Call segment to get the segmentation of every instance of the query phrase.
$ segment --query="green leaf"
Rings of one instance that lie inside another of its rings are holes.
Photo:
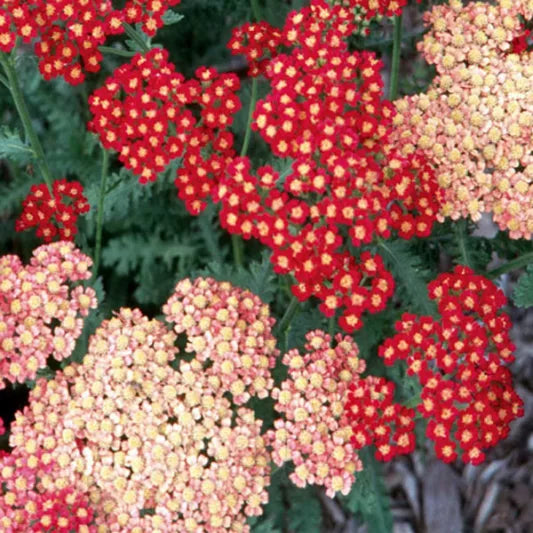
[[[530,264],[521,276],[518,281],[513,293],[513,300],[516,306],[521,307],[528,307],[533,306],[533,264]]]
[[[394,324],[400,317],[403,310],[387,307],[384,311],[378,314],[370,314],[365,317],[363,327],[354,334],[354,338],[359,348],[361,357],[367,360],[370,365],[376,361],[381,359],[375,357],[378,344],[382,342],[388,335],[394,335]]]
[[[170,269],[173,265],[174,260],[186,256],[192,256],[196,253],[197,247],[187,243],[183,243],[179,235],[173,239],[162,239],[156,236],[136,235],[127,234],[109,240],[108,244],[103,251],[102,257],[104,265],[115,268],[118,274],[122,275],[126,275],[136,270],[145,263],[150,264],[156,260],[160,260],[164,264]]]
[[[251,262],[248,268],[236,268],[230,264],[213,261],[209,262],[206,267],[191,274],[191,277],[211,277],[219,281],[228,281],[234,285],[249,290],[260,298],[265,303],[269,303],[273,301],[277,288],[277,279],[273,272],[270,260],[270,251],[264,250],[259,261],[255,261]]]
[[[212,203],[209,203],[205,210],[194,219],[193,224],[197,228],[203,239],[207,250],[213,261],[221,263],[224,262],[227,257],[228,248],[221,245],[222,234],[218,220],[218,210],[216,205]]]
[[[322,524],[322,510],[320,502],[317,497],[315,486],[309,486],[303,489],[290,485],[287,491],[287,499],[289,503],[289,508],[287,512],[289,529],[297,533],[301,532],[310,533],[320,533]]]
[[[275,522],[273,518],[265,520],[267,521],[258,522],[256,518],[255,521],[250,521],[251,529],[252,533],[282,533],[281,529],[275,526]]]
[[[454,239],[451,251],[456,263],[464,265],[476,271],[484,271],[491,258],[491,245],[489,240],[485,238],[472,236],[468,221],[464,220],[458,220],[453,225]]]
[[[313,308],[303,311],[297,313],[291,321],[286,333],[286,349],[289,350],[295,348],[302,348],[305,343],[305,335],[310,331],[324,327],[324,316],[315,306]]]
[[[6,159],[12,162],[23,165],[34,159],[35,155],[31,147],[25,143],[17,132],[6,127],[0,127],[0,159]]]
[[[104,319],[104,304],[106,297],[101,276],[97,278],[90,283],[87,283],[95,290],[97,301],[97,309],[91,309],[87,317],[84,318],[84,323],[82,332],[76,343],[75,348],[70,357],[60,363],[63,368],[72,362],[81,363],[88,349],[89,339]]]
[[[181,21],[184,17],[184,15],[168,9],[162,17],[163,22],[165,26],[167,26],[175,24]]]
[[[351,492],[346,496],[341,498],[344,503],[345,507],[353,513],[360,514],[367,525],[369,533],[390,533],[393,528],[393,521],[390,509],[390,502],[387,494],[381,465],[376,461],[370,448],[365,448],[359,454],[363,462],[363,470],[356,474],[356,481],[352,488]]]
[[[393,274],[397,284],[397,288],[396,292],[401,294],[402,300],[405,298],[412,303],[410,311],[421,313],[427,315],[435,315],[436,307],[427,294],[427,273],[423,267],[421,258],[417,256],[411,248],[408,242],[401,240],[395,241],[380,241],[379,246],[385,262]]]
[[[277,468],[274,466],[272,471],[268,488],[269,497],[268,503],[263,506],[263,514],[258,517],[250,517],[247,522],[251,525],[253,533],[264,533],[272,531],[274,533],[285,531],[284,522],[285,505],[284,504],[284,494],[289,483],[287,476],[286,467],[281,467]]]
[[[14,211],[22,211],[21,202],[29,193],[31,185],[38,183],[40,181],[38,176],[30,176],[23,180],[14,180],[6,184],[1,182],[0,187],[0,215],[14,210]]]

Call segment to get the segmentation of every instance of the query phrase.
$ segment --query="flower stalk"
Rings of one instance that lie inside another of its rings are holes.
[[[394,17],[393,42],[391,71],[389,91],[389,100],[395,100],[398,94],[399,74],[401,50],[402,38],[402,16],[401,14]]]
[[[102,162],[101,169],[100,192],[98,204],[95,247],[94,254],[93,279],[97,278],[100,261],[102,242],[104,202],[106,191],[106,187],[109,164],[109,152],[102,147]]]
[[[0,51],[0,61],[7,77],[7,85],[11,94],[19,116],[23,125],[27,140],[30,142],[39,170],[51,194],[52,192],[52,183],[53,181],[52,174],[48,166],[41,143],[33,127],[27,105],[21,88],[13,61],[13,55],[9,56]]]

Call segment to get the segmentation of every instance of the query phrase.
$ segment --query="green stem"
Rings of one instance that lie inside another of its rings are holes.
[[[94,252],[93,279],[96,279],[98,272],[100,261],[102,243],[104,202],[106,191],[106,186],[109,164],[109,153],[102,146],[102,161],[101,174],[100,193],[98,207],[96,231],[95,248]]]
[[[372,40],[364,41],[363,45],[365,50],[372,49],[378,49],[387,48],[394,44],[394,38],[390,38],[388,39],[376,40]],[[424,35],[428,32],[427,28],[407,33],[403,33],[401,39],[401,43],[408,41],[412,39],[417,39]]]
[[[258,0],[251,0],[252,14],[256,21],[260,21],[261,19],[261,15],[260,8],[258,2]]]
[[[300,303],[297,298],[293,296],[284,314],[281,319],[276,326],[276,329],[279,334],[283,334],[288,327],[291,321],[295,315],[298,310]]]
[[[232,242],[233,256],[235,265],[239,268],[243,266],[243,251],[242,240],[237,234],[232,234],[231,237]]]
[[[454,225],[454,230],[457,240],[461,256],[462,263],[470,268],[473,268],[472,265],[466,243],[467,225],[466,220],[458,220]]]
[[[399,74],[402,38],[402,16],[401,14],[394,17],[393,41],[392,60],[390,81],[389,94],[389,100],[394,100],[397,98],[398,90]]]
[[[127,35],[135,42],[136,42],[144,53],[149,52],[150,48],[139,34],[129,23],[123,22],[122,24]]]
[[[132,57],[137,53],[135,52],[116,48],[107,46],[99,46],[98,48],[102,53],[106,53],[123,57],[131,58]]]
[[[258,87],[258,81],[256,76],[252,80],[251,93],[247,120],[245,136],[241,150],[240,156],[244,158],[247,153],[251,137],[251,125],[253,118],[253,113],[255,109],[257,97]]]
[[[16,71],[11,58],[2,52],[0,52],[0,61],[7,76],[8,86],[17,110],[19,116],[23,124],[26,136],[30,143],[36,158],[37,165],[46,184],[51,194],[53,179],[52,174],[48,166],[41,143],[33,127],[25,99],[19,83]]]
[[[498,277],[505,273],[522,268],[528,265],[533,262],[533,252],[529,252],[494,269],[489,271],[486,276],[493,279]]]
[[[334,314],[333,316],[329,317],[328,322],[328,333],[332,339],[334,338],[336,330],[336,318]]]
[[[0,83],[2,83],[7,89],[11,89],[10,88],[7,78],[2,75],[0,75]]]

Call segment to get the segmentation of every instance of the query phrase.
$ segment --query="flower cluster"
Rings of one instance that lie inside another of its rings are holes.
[[[271,394],[276,401],[275,409],[285,417],[274,422],[274,429],[268,432],[268,439],[273,448],[273,460],[279,467],[286,461],[292,461],[296,467],[289,477],[297,487],[304,487],[308,484],[324,485],[327,494],[333,497],[337,491],[347,495],[355,479],[354,472],[362,470],[362,465],[350,441],[352,432],[343,410],[350,381],[356,380],[365,367],[364,361],[358,358],[358,347],[351,338],[339,335],[335,338],[336,346],[332,349],[330,336],[319,330],[306,334],[305,354],[301,355],[298,350],[292,350],[283,355],[283,363],[288,366],[288,378]]]
[[[398,455],[411,453],[415,448],[414,420],[415,412],[411,409],[394,402],[394,384],[382,378],[371,376],[352,382],[345,406],[347,418],[351,422],[353,434],[352,443],[357,450],[373,444],[376,449],[376,458],[383,461],[388,461]]]
[[[275,55],[282,43],[282,35],[280,31],[266,22],[262,21],[254,23],[247,23],[233,29],[231,38],[227,45],[227,47],[233,55],[244,55],[249,63],[249,76],[254,77],[263,74],[269,59]]]
[[[68,485],[59,488],[54,485],[50,475],[53,469],[51,455],[46,452],[34,453],[31,444],[19,452],[15,451],[0,458],[0,494],[2,498],[0,509],[0,529],[5,532],[27,532],[44,533],[63,532],[92,533],[97,531],[93,523],[94,515],[87,496]]]
[[[511,238],[530,237],[533,231],[533,210],[530,199],[533,192],[533,167],[531,133],[533,122],[533,54],[527,51],[517,54],[517,40],[525,34],[517,14],[528,13],[524,2],[510,2],[502,0],[498,6],[474,1],[464,6],[458,1],[434,7],[427,15],[426,22],[432,26],[418,47],[428,62],[436,65],[438,74],[425,94],[403,98],[396,103],[399,113],[395,119],[395,133],[406,155],[415,150],[422,150],[437,170],[439,184],[446,190],[440,216],[455,219],[468,216],[477,221],[483,212],[492,212],[501,230],[508,230]]]
[[[145,531],[221,532],[226,531],[247,532],[246,517],[261,514],[261,505],[267,501],[270,456],[261,433],[261,420],[256,420],[252,411],[242,407],[233,412],[232,404],[224,395],[227,391],[222,380],[214,373],[204,373],[200,355],[190,361],[177,359],[176,336],[162,321],[147,319],[140,311],[123,308],[112,318],[102,323],[90,340],[88,352],[81,365],[68,366],[51,381],[39,380],[30,394],[29,404],[16,418],[11,427],[10,444],[18,454],[45,454],[52,462],[50,469],[38,475],[54,491],[70,486],[89,497],[97,526],[133,533]],[[245,309],[248,303],[246,296],[241,301],[241,322],[249,318],[258,326],[261,320],[252,309]],[[211,335],[208,328],[204,333],[206,340]]]
[[[169,322],[174,323],[174,329],[178,334],[186,333],[188,342],[185,350],[195,353],[195,358],[205,366],[203,373],[209,376],[217,376],[225,390],[231,392],[233,402],[238,405],[244,404],[253,396],[266,398],[273,386],[273,380],[270,372],[274,365],[278,352],[275,347],[276,341],[271,331],[274,320],[269,314],[269,309],[257,296],[248,291],[233,287],[229,282],[219,282],[210,278],[198,278],[193,282],[187,279],[178,283],[172,295],[163,308],[163,312]]]
[[[226,176],[217,190],[215,199],[222,202],[220,217],[223,228],[247,238],[254,237],[273,249],[272,260],[277,273],[292,273],[297,280],[292,292],[302,301],[314,295],[321,300],[321,309],[328,317],[345,308],[339,322],[347,332],[362,326],[361,316],[364,311],[375,312],[382,310],[393,291],[393,279],[384,268],[380,257],[364,253],[357,259],[347,250],[350,243],[356,247],[371,242],[376,236],[389,237],[394,229],[400,237],[428,236],[437,217],[439,189],[432,170],[418,153],[403,157],[388,142],[394,112],[391,104],[382,101],[381,63],[370,53],[350,53],[345,39],[353,30],[353,17],[345,7],[314,0],[309,7],[290,13],[281,32],[284,45],[292,47],[290,53],[278,53],[264,65],[264,73],[271,86],[271,92],[256,105],[253,125],[278,157],[289,159],[283,180],[272,167],[259,167],[256,178],[251,172],[249,159],[235,158],[228,167]]]
[[[4,380],[23,382],[28,379],[34,379],[38,370],[46,366],[47,358],[51,355],[57,360],[62,360],[70,356],[83,327],[83,319],[91,309],[96,307],[95,291],[75,283],[90,278],[91,259],[77,250],[71,242],[58,242],[36,248],[29,264],[25,267],[17,256],[9,255],[0,257],[0,377],[0,388],[5,387]]]
[[[88,72],[97,72],[100,68],[102,55],[98,48],[111,35],[123,34],[124,30],[123,23],[140,23],[147,34],[154,35],[157,29],[163,25],[162,17],[166,10],[180,3],[181,0],[128,0],[122,10],[113,9],[111,1],[107,0],[96,2],[85,0],[53,0],[45,2],[41,0],[9,0],[0,4],[0,51],[9,52],[14,47],[16,36],[22,37],[23,41],[28,43],[36,39],[35,52],[39,59],[39,68],[45,80],[61,76],[70,84],[75,85],[84,81],[85,77],[84,70]]]
[[[406,313],[396,325],[397,334],[383,343],[378,352],[387,365],[391,365],[399,359],[407,362],[407,374],[416,377],[422,386],[418,411],[429,420],[426,436],[435,442],[437,456],[447,462],[454,461],[461,449],[463,461],[477,464],[485,459],[483,449],[492,447],[507,436],[510,422],[523,414],[522,401],[513,389],[511,372],[504,365],[512,361],[514,348],[509,337],[511,322],[509,316],[500,310],[506,300],[502,292],[490,281],[482,276],[476,275],[467,267],[457,266],[452,273],[439,275],[428,287],[429,296],[437,302],[440,320],[427,316],[419,317]]]
[[[45,184],[32,185],[30,193],[23,202],[23,210],[15,225],[16,231],[23,231],[37,226],[37,236],[41,238],[46,242],[51,242],[57,234],[60,240],[69,241],[73,240],[77,232],[76,224],[78,216],[89,211],[90,207],[84,194],[82,185],[78,181],[67,182],[65,178],[53,182],[51,192]]]
[[[155,181],[158,173],[165,169],[170,161],[183,156],[183,168],[179,170],[176,182],[181,197],[190,211],[197,213],[203,208],[204,202],[225,166],[226,159],[233,155],[233,136],[227,129],[232,124],[233,116],[240,108],[240,102],[235,93],[239,88],[239,79],[233,74],[217,74],[214,69],[199,68],[196,73],[198,79],[185,80],[168,60],[168,51],[156,48],[144,55],[137,54],[130,62],[119,67],[101,88],[97,89],[89,98],[90,109],[94,117],[88,128],[97,133],[104,147],[118,151],[120,161],[137,175],[141,183]],[[196,116],[193,109],[199,111]]]

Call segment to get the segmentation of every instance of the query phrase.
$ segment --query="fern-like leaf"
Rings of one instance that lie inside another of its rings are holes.
[[[322,517],[322,511],[320,502],[317,497],[315,486],[309,486],[304,489],[300,489],[292,485],[288,486],[288,493],[287,497],[289,504],[289,508],[287,512],[289,529],[294,532],[321,533]]]
[[[211,277],[219,281],[228,281],[234,285],[248,290],[260,297],[263,302],[270,303],[274,298],[277,287],[276,276],[274,275],[270,261],[270,256],[269,252],[265,250],[262,254],[260,260],[252,262],[248,269],[244,268],[236,268],[226,263],[219,263],[215,261],[209,262],[206,267],[193,273],[191,277]]]
[[[361,450],[360,455],[364,465],[362,472],[357,473],[356,481],[351,491],[346,497],[342,498],[347,509],[354,513],[360,514],[367,524],[369,533],[389,533],[393,528],[393,521],[390,509],[390,503],[384,482],[384,478],[381,466],[374,458],[369,448]]]
[[[0,159],[5,159],[11,162],[23,165],[31,161],[35,156],[33,149],[22,140],[19,133],[6,127],[0,127]]]
[[[513,300],[516,306],[521,307],[528,307],[533,306],[533,266],[531,263],[519,279],[513,293]]]
[[[387,265],[394,275],[397,285],[397,292],[404,298],[411,302],[411,311],[418,312],[427,315],[435,315],[435,306],[430,300],[427,294],[427,273],[423,268],[421,259],[412,251],[408,242],[401,240],[387,242],[380,242],[380,250]]]

